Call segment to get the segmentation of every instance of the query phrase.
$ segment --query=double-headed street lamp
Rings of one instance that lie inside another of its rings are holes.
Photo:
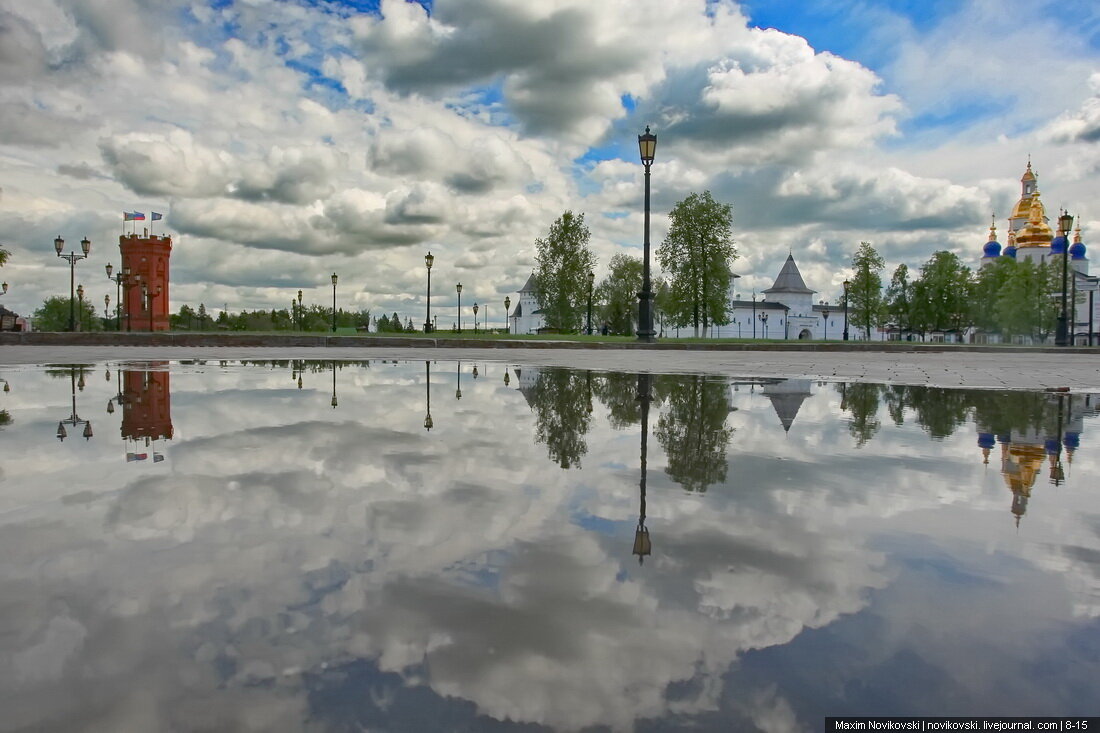
[[[124,286],[128,293],[130,288],[135,286],[140,283],[140,276],[132,275],[129,267],[125,266],[115,275],[113,266],[109,262],[105,267],[106,274],[108,279],[116,282],[116,330],[121,332],[121,319],[123,303],[121,296],[121,291]],[[129,308],[127,311],[127,330],[131,330],[131,320]],[[127,295],[127,301],[130,299]]]
[[[1069,245],[1068,235],[1072,228],[1074,217],[1067,211],[1063,211],[1059,218],[1060,232],[1055,241],[1061,240],[1062,269],[1061,286],[1061,310],[1057,322],[1055,342],[1057,346],[1070,346],[1071,342],[1068,333],[1067,286],[1068,264],[1069,255],[1068,251]],[[1052,254],[1056,254],[1052,249]]]
[[[824,340],[827,340],[828,319],[830,312],[828,309],[827,304],[823,304],[826,306],[822,310],[824,318]]]
[[[656,135],[651,133],[648,125],[644,134],[638,137],[641,161],[644,166],[644,254],[642,290],[638,293],[639,301],[639,329],[637,333],[637,341],[652,344],[655,340],[652,309],[653,295],[651,286],[650,263],[650,171],[654,158],[657,139]]]
[[[458,319],[457,324],[458,332],[461,333],[462,331],[461,316],[461,300],[462,284],[458,283],[456,287],[458,302]]]
[[[333,299],[332,322],[332,330],[335,334],[337,328],[336,313],[336,290],[338,279],[338,275],[334,272],[331,276],[331,280],[333,288]]]
[[[594,278],[594,273],[590,270],[587,275],[588,283],[587,314],[587,333],[590,337],[592,334],[592,301]]]
[[[511,302],[510,297],[506,296],[504,301],[505,309],[505,332],[510,334],[510,329],[508,321],[510,314],[510,308]]]
[[[849,298],[849,293],[850,281],[847,280],[843,281],[844,297],[844,317],[843,340],[848,342],[849,338],[848,304]]]
[[[431,290],[430,283],[431,271],[434,261],[434,257],[429,250],[425,257],[425,263],[427,270],[426,319],[424,325],[425,334],[431,332],[432,328],[430,310],[430,296]]]
[[[55,250],[58,257],[65,259],[70,262],[70,308],[69,331],[75,331],[75,297],[74,293],[75,279],[75,262],[81,259],[87,258],[90,252],[91,244],[90,240],[86,236],[80,242],[82,254],[75,252],[64,254],[63,251],[65,242],[59,235],[54,241]]]
[[[70,425],[75,428],[79,425],[83,425],[82,437],[87,440],[94,436],[90,420],[83,420],[78,417],[76,410],[76,394],[77,388],[76,375],[77,367],[74,366],[70,368],[71,391],[72,407],[70,418],[59,421],[56,434],[59,441],[63,441],[68,436],[64,425]],[[79,386],[82,391],[84,387],[84,383],[83,372],[81,372]]]
[[[763,312],[758,316],[762,326],[763,338],[768,339],[768,333],[767,326],[769,315],[767,312]]]

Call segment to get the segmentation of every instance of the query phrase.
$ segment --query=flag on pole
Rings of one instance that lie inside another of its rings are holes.
[[[163,219],[163,215],[159,213],[155,212],[151,212],[151,221],[155,221]]]
[[[134,214],[130,212],[125,212],[124,210],[123,214],[124,218],[124,222],[131,221],[135,220],[134,219]]]
[[[139,221],[144,221],[146,218],[145,213],[135,211],[131,213],[132,220]]]

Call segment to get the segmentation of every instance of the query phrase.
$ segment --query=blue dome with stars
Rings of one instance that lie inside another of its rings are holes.
[[[1068,238],[1064,235],[1058,235],[1051,241],[1050,250],[1052,255],[1065,254],[1068,244]]]

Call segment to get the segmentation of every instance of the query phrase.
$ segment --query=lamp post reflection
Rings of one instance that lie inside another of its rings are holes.
[[[331,361],[332,379],[332,388],[331,407],[335,409],[338,405],[336,382],[336,361]]]
[[[426,377],[425,381],[426,397],[426,416],[423,423],[423,426],[426,431],[430,431],[434,425],[434,423],[431,415],[430,402],[430,385],[431,381],[430,365],[430,361],[426,360],[425,363],[425,369]]]
[[[648,415],[651,396],[650,391],[650,374],[638,374],[638,383],[637,398],[641,406],[641,433],[639,503],[639,519],[635,534],[632,553],[638,557],[639,566],[643,563],[645,557],[651,555],[651,542],[649,532],[645,525],[646,507],[647,449],[648,425]]]
[[[460,400],[462,396],[461,389],[461,362],[459,361],[456,368],[456,389],[455,396],[456,400]]]
[[[70,417],[59,421],[56,433],[56,437],[62,442],[68,435],[65,426],[70,425],[75,428],[80,425],[84,426],[82,436],[87,440],[93,436],[92,426],[90,420],[83,420],[78,416],[76,406],[77,378],[77,366],[70,366],[71,395],[72,405]],[[84,385],[83,372],[83,367],[81,367],[80,384],[81,391]]]

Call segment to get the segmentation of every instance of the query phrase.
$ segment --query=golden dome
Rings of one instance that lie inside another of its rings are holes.
[[[1051,228],[1046,222],[1045,209],[1040,199],[1040,193],[1037,188],[1032,196],[1028,214],[1028,223],[1019,230],[1016,236],[1017,246],[1049,246],[1054,236]]]

